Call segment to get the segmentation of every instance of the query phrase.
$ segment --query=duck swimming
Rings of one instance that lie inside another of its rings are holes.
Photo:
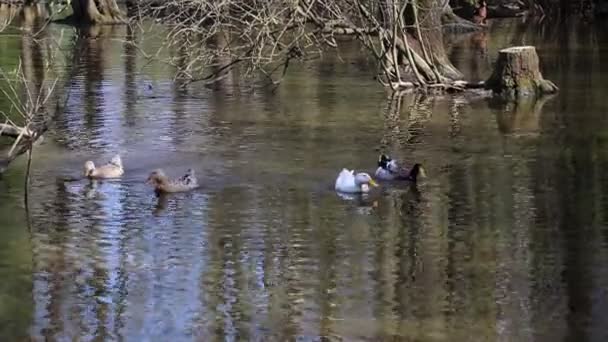
[[[85,162],[84,169],[84,176],[93,179],[101,179],[118,178],[122,176],[124,172],[122,161],[120,155],[115,155],[107,164],[97,167],[95,165],[92,161]]]
[[[388,155],[383,154],[379,157],[378,164],[378,168],[376,169],[375,176],[376,178],[389,181],[394,180],[405,180],[413,182],[417,182],[419,176],[422,177],[426,177],[426,174],[421,164],[417,163],[409,170],[400,166],[398,162],[394,160]]]
[[[169,179],[161,169],[157,169],[150,174],[148,178],[146,183],[153,185],[157,193],[168,193],[183,192],[192,190],[199,187],[198,182],[193,169],[188,169],[185,175],[178,179],[173,180]]]
[[[370,189],[370,185],[376,187],[379,185],[373,180],[369,174],[365,173],[359,173],[355,174],[353,170],[343,169],[339,174],[336,180],[335,185],[335,190],[339,192],[348,193],[367,193]]]

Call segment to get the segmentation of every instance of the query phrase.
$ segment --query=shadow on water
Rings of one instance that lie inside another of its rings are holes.
[[[413,94],[389,100],[371,77],[356,49],[297,66],[274,92],[239,85],[241,78],[231,74],[215,87],[195,86],[185,91],[172,81],[173,69],[143,60],[128,41],[138,41],[150,50],[158,43],[121,26],[93,32],[75,32],[69,46],[73,74],[68,108],[54,123],[47,140],[37,149],[30,194],[32,231],[29,237],[21,204],[23,171],[19,163],[0,179],[0,336],[8,340],[43,339],[282,340],[308,339],[469,341],[473,335],[478,340],[599,341],[606,340],[608,234],[606,230],[607,180],[603,167],[608,161],[604,70],[600,62],[607,43],[600,32],[577,27],[564,42],[547,39],[548,31],[519,22],[501,22],[491,27],[489,36],[462,38],[450,48],[455,66],[483,80],[498,49],[515,42],[537,44],[546,77],[560,85],[560,95],[537,102],[506,103],[471,94],[434,97]],[[380,150],[408,163],[421,162],[430,176],[416,186],[401,183],[383,187],[373,196],[344,200],[331,189],[338,171],[345,167],[372,172]],[[201,179],[202,188],[190,193],[157,197],[144,183],[149,172],[159,166],[175,177],[192,166]],[[100,182],[62,179],[80,174],[84,159],[104,160],[119,151],[127,169],[125,179]],[[40,64],[26,45],[14,44],[18,36],[0,38],[28,60],[34,73]],[[47,34],[59,34],[53,25]]]

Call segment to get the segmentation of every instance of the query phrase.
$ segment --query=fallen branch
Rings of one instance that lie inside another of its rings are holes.
[[[34,133],[31,129],[26,128],[13,125],[9,124],[0,124],[0,136],[4,136],[14,138],[16,139],[20,137],[20,136],[29,139],[33,137]]]
[[[8,167],[11,162],[21,155],[27,152],[42,135],[46,130],[46,128],[34,133],[32,137],[27,139],[23,139],[19,142],[11,147],[8,152],[0,154],[0,170],[0,174],[4,173]]]

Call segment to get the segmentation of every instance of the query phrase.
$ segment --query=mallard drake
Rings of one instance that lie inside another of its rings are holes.
[[[426,177],[425,171],[421,164],[417,163],[409,170],[403,167],[401,167],[397,161],[392,159],[390,156],[383,154],[379,157],[378,163],[378,167],[375,173],[375,177],[382,180],[405,180],[415,182],[417,181],[419,176]]]
[[[370,188],[369,185],[376,187],[379,185],[373,180],[369,174],[365,173],[359,173],[355,174],[353,170],[343,169],[339,174],[336,180],[335,185],[335,190],[339,192],[348,193],[364,193],[369,192]]]
[[[173,180],[169,179],[161,169],[157,169],[150,174],[148,178],[146,183],[150,184],[154,186],[156,192],[162,193],[166,193],[183,192],[193,190],[199,186],[193,169],[188,169],[185,175],[178,179]]]
[[[90,161],[85,162],[84,169],[84,173],[85,177],[97,179],[112,178],[117,178],[123,176],[124,172],[122,161],[120,155],[115,155],[108,163],[97,168],[94,163]]]

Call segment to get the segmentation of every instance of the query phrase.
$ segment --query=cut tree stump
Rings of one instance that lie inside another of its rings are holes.
[[[558,91],[558,87],[552,82],[543,78],[539,68],[539,59],[534,46],[519,46],[500,50],[496,64],[493,73],[485,83],[486,88],[493,90],[497,94],[509,96],[538,96],[544,94],[554,93]]]

